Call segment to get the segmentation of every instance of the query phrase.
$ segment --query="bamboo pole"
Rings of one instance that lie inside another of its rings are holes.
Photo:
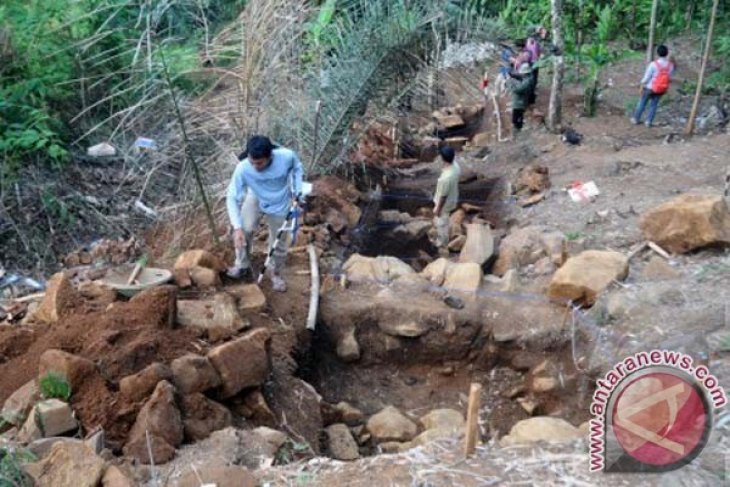
[[[559,132],[562,121],[562,95],[564,79],[565,62],[563,55],[564,47],[564,42],[562,30],[562,17],[563,13],[562,0],[551,0],[552,35],[554,44],[558,51],[554,56],[553,65],[553,75],[549,102],[548,117],[547,123],[549,128],[552,132]]]
[[[470,389],[467,412],[466,430],[465,439],[465,457],[468,457],[474,453],[476,447],[478,436],[478,417],[481,400],[482,385],[479,383],[472,383]]]
[[[320,123],[321,107],[322,103],[321,100],[317,100],[315,108],[315,112],[314,129],[313,139],[312,158],[308,170],[308,174],[312,174],[311,173],[317,163],[318,157],[317,151],[318,149],[319,127]]]
[[[196,182],[206,211],[208,222],[213,238],[215,246],[219,248],[220,242],[217,233],[215,224],[211,209],[203,183],[200,171],[197,162],[190,151],[190,146],[184,119],[181,113],[177,99],[175,95],[164,54],[160,51],[164,76],[168,90],[174,106],[176,117],[181,128],[185,147],[185,154],[192,165]]]
[[[316,251],[314,245],[310,243],[307,247],[310,261],[311,283],[309,308],[306,327],[310,330],[315,330],[318,309],[320,282],[320,277]]]
[[[714,0],[708,30],[704,54],[699,75],[696,92],[689,118],[686,125],[685,134],[688,135],[692,135],[694,131],[695,121],[699,107],[706,69],[712,45],[713,33],[716,16],[718,8],[719,0]]]
[[[658,5],[658,0],[653,0],[652,4],[651,17],[649,31],[649,36],[647,48],[646,58],[646,62],[649,63],[651,62],[653,58],[654,42],[656,26]]]

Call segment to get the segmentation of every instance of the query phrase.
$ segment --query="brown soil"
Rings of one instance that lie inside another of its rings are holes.
[[[90,431],[99,426],[104,427],[111,445],[118,445],[123,439],[136,414],[137,405],[123,404],[117,392],[118,381],[125,376],[132,374],[157,361],[167,362],[189,351],[199,352],[205,348],[205,344],[196,339],[196,334],[186,329],[160,329],[155,322],[157,313],[142,303],[126,302],[117,302],[107,311],[86,313],[78,312],[63,319],[55,325],[37,325],[31,333],[24,329],[13,330],[0,336],[0,350],[12,350],[15,355],[0,366],[0,402],[4,400],[22,385],[37,376],[39,356],[48,349],[58,349],[90,359],[96,363],[99,373],[85,381],[80,389],[73,392],[72,403],[85,430]]]

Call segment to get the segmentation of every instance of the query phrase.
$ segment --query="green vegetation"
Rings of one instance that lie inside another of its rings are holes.
[[[160,77],[151,57],[155,42],[162,45],[179,88],[195,93],[201,87],[192,79],[181,75],[196,69],[200,63],[201,42],[206,42],[211,30],[234,18],[244,4],[243,0],[211,0],[156,2],[140,2],[125,0],[5,0],[0,7],[0,153],[2,157],[2,178],[6,183],[23,167],[30,164],[45,164],[58,168],[69,159],[69,143],[108,117],[131,106],[144,96]]]
[[[288,439],[284,445],[280,447],[275,456],[275,465],[284,465],[293,462],[302,458],[311,452],[310,446],[305,443],[296,442],[290,439]]]
[[[39,165],[60,169],[79,148],[74,143],[93,133],[96,141],[118,134],[119,127],[143,104],[166,100],[161,85],[164,81],[159,59],[166,59],[175,88],[194,96],[210,85],[201,72],[203,65],[224,68],[240,63],[246,56],[240,41],[225,42],[245,5],[245,0],[172,0],[165,2],[119,0],[5,0],[0,8],[0,193],[26,166]],[[347,140],[351,121],[364,110],[366,100],[377,98],[391,100],[403,96],[413,84],[412,74],[427,63],[441,44],[465,31],[491,39],[523,37],[532,25],[550,25],[550,3],[527,0],[428,0],[418,1],[313,0],[302,3],[304,26],[296,48],[299,63],[293,79],[300,80],[309,99],[324,99],[318,141],[304,134],[309,127],[296,126],[297,134],[286,133],[292,122],[278,113],[272,128],[281,141],[295,146],[311,160],[342,157],[343,147],[335,141]],[[648,32],[651,2],[639,0],[565,0],[563,21],[568,67],[567,78],[585,83],[585,113],[594,115],[601,88],[598,81],[602,71],[619,57],[642,55]],[[698,52],[707,24],[710,0],[666,0],[659,7],[656,37],[657,44],[687,33],[695,34]],[[714,58],[730,56],[730,9],[723,5],[720,11],[714,45]],[[730,88],[730,65],[724,63],[721,70],[708,75],[705,92],[724,95]],[[52,195],[46,198],[49,215],[63,220],[73,213],[68,202],[55,203]],[[266,40],[260,39],[261,51],[249,61],[254,67],[271,54]],[[258,24],[285,23],[286,19],[259,18]],[[275,15],[275,11],[261,1],[263,16]],[[214,50],[210,49],[219,34],[224,38]],[[248,26],[243,34],[259,33],[254,26]]]
[[[63,401],[68,401],[71,396],[72,390],[69,382],[64,375],[54,372],[49,372],[42,377],[39,381],[39,387],[41,394],[44,399],[59,399]]]
[[[33,485],[33,481],[25,474],[21,466],[22,464],[35,461],[33,454],[23,449],[9,446],[0,447],[0,487],[29,487]]]

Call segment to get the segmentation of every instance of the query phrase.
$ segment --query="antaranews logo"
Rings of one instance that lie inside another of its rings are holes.
[[[626,358],[598,380],[591,407],[593,418],[590,422],[590,470],[610,472],[664,472],[681,468],[698,456],[707,443],[712,427],[712,408],[722,408],[727,402],[726,392],[705,365],[695,366],[692,357],[678,352],[663,350],[654,350],[650,352],[640,352]]]

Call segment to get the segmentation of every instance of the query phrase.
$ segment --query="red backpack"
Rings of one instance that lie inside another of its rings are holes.
[[[672,64],[670,63],[663,67],[658,63],[658,62],[654,62],[657,73],[652,81],[651,87],[651,91],[655,94],[663,94],[667,92],[669,88],[671,80],[671,76]]]

